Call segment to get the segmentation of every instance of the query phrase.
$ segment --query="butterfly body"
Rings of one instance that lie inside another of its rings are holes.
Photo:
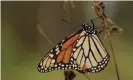
[[[40,62],[38,66],[38,71],[44,73],[49,72],[55,70],[65,70],[72,69],[76,70],[81,73],[94,72],[92,73],[98,72],[104,69],[106,66],[109,60],[109,55],[108,53],[101,42],[97,35],[97,32],[94,27],[92,27],[86,24],[82,24],[82,28],[80,29],[76,32],[67,37],[58,44],[50,51],[44,57]]]

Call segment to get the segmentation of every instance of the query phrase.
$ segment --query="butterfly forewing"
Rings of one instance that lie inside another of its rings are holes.
[[[73,34],[63,40],[58,44],[50,51],[48,52],[46,56],[44,56],[44,57],[40,62],[38,66],[38,68],[39,72],[43,72],[44,73],[49,72],[53,70],[60,69],[64,69],[62,70],[67,69],[76,69],[76,70],[80,68],[76,63],[71,55],[72,54],[74,49],[73,49],[77,42],[80,37],[84,35],[83,31],[81,28],[80,30]]]

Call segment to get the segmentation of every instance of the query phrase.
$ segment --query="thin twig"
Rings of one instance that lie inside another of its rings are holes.
[[[82,74],[89,80],[91,80],[86,74]]]
[[[55,45],[51,40],[50,38],[49,40],[49,38],[42,29],[38,23],[37,28],[37,29],[42,36],[47,39],[48,43],[53,46],[54,45]]]
[[[64,2],[63,6],[64,10],[67,14],[67,20],[70,21],[72,20],[71,17],[72,19],[71,14],[71,8],[75,8],[75,6],[72,0],[66,0],[68,1],[64,0]]]
[[[72,0],[65,1],[65,0],[64,1],[63,7],[65,11],[66,10],[66,6],[69,6],[70,3],[71,7],[71,8],[75,8],[75,6]]]
[[[111,40],[110,39],[110,44],[113,57],[114,62],[117,75],[118,80],[120,80],[119,73],[117,65],[116,60],[114,53],[114,52]]]

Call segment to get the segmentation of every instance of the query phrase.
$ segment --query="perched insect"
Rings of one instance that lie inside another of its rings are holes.
[[[75,70],[81,73],[86,73],[90,72],[95,73],[100,71],[104,69],[107,65],[110,57],[104,46],[101,41],[99,37],[98,36],[98,32],[94,27],[87,24],[82,24],[80,29],[76,32],[67,37],[58,44],[47,53],[40,62],[38,66],[38,70],[39,72],[44,73],[49,72],[55,70]]]

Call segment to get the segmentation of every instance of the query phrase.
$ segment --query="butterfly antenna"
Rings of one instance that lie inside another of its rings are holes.
[[[79,26],[77,27],[72,29],[72,33],[74,31],[80,30],[78,29],[81,29],[81,25],[76,25],[73,23],[68,21],[63,18],[62,21],[68,24],[71,24],[75,26]]]
[[[94,21],[95,20],[99,19],[101,17],[98,17],[91,20],[91,21],[93,28],[95,28]]]
[[[116,72],[118,80],[120,80],[119,73],[117,65],[116,60],[114,53],[114,52],[111,40],[110,39],[110,44],[113,57],[113,58],[115,65]]]
[[[93,20],[91,20],[91,22],[94,29],[95,26]]]
[[[74,23],[70,22],[63,18],[62,21],[68,24],[71,24],[76,26],[80,26],[82,25],[77,25]]]

